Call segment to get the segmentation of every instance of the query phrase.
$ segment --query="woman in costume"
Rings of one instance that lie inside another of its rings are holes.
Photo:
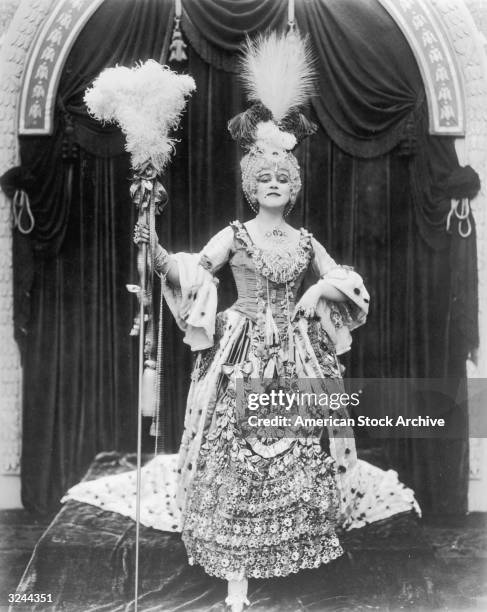
[[[308,381],[313,392],[326,393],[341,387],[341,370],[337,356],[350,348],[352,330],[366,321],[370,298],[359,275],[350,268],[339,266],[309,231],[293,229],[285,218],[295,204],[301,185],[299,166],[292,150],[316,129],[299,110],[312,90],[312,73],[305,43],[293,34],[281,38],[272,34],[248,45],[244,71],[251,107],[230,121],[229,130],[246,152],[241,162],[243,191],[256,217],[244,224],[236,220],[216,234],[199,254],[178,253],[171,255],[159,245],[155,265],[163,279],[163,293],[196,358],[188,397],[184,431],[177,461],[177,504],[181,519],[179,524],[190,564],[200,564],[208,574],[228,580],[227,603],[233,612],[241,611],[247,603],[247,579],[282,576],[332,561],[343,553],[335,528],[349,529],[417,508],[413,493],[398,481],[396,472],[382,470],[357,459],[352,429],[345,425],[331,425],[319,432],[265,430],[261,436],[244,431],[238,401],[254,383],[274,381],[286,390],[297,390],[299,381]],[[228,262],[231,268],[239,295],[234,305],[217,315],[217,281],[214,274]],[[70,497],[90,502],[90,490],[100,485],[88,483]],[[344,408],[318,410],[320,417],[347,416]],[[136,241],[149,241],[148,227],[136,227]],[[308,272],[314,275],[314,283],[303,292],[303,281]]]
[[[347,473],[358,469],[352,431],[344,427],[328,427],[329,453],[322,449],[320,435],[283,433],[276,437],[267,432],[262,439],[243,433],[238,417],[237,396],[251,380],[275,380],[293,390],[297,380],[315,381],[313,391],[336,390],[341,373],[337,355],[350,347],[350,331],[365,322],[370,300],[360,276],[351,269],[338,266],[322,245],[306,229],[296,230],[285,221],[302,187],[298,163],[291,149],[316,129],[296,108],[309,94],[310,72],[304,44],[294,36],[281,38],[272,35],[249,45],[246,60],[246,76],[254,106],[228,123],[231,134],[247,151],[241,162],[243,192],[256,217],[245,224],[235,221],[215,235],[197,256],[179,254],[171,256],[160,246],[155,266],[165,278],[165,294],[188,342],[198,352],[193,371],[178,465],[178,499],[182,514],[182,536],[191,563],[201,564],[207,573],[230,581],[227,602],[233,611],[241,610],[246,600],[247,578],[282,576],[331,561],[343,553],[335,531],[338,522],[349,527],[360,516],[363,525],[368,518],[356,510],[364,493]],[[213,274],[229,262],[239,295],[236,302],[227,310],[216,315],[216,281]],[[414,498],[397,483],[400,511],[411,510]],[[301,295],[303,279],[310,269],[316,282]],[[138,228],[142,240],[148,240],[148,228]],[[322,409],[321,416],[331,416],[334,411]],[[340,409],[333,416],[345,415]]]

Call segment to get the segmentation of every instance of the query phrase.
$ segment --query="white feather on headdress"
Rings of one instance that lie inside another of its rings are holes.
[[[261,145],[287,151],[293,150],[297,143],[295,136],[292,134],[279,129],[279,128],[273,121],[268,121],[266,122],[261,122],[257,125],[255,135],[255,141],[258,146]]]
[[[247,39],[243,65],[242,78],[250,101],[259,101],[272,112],[274,121],[278,122],[285,117],[290,110],[306,103],[314,89],[315,74],[311,52],[306,40],[293,33],[285,35],[279,35],[275,31],[265,35],[261,35],[253,40]]]
[[[189,75],[180,75],[151,59],[131,69],[121,66],[105,69],[94,82],[92,87],[86,91],[84,99],[90,114],[100,121],[117,123],[126,136],[126,148],[131,154],[132,166],[136,168],[149,160],[159,173],[164,169],[174,149],[174,138],[169,137],[169,132],[178,126],[181,114],[186,104],[186,99],[195,88],[195,81]]]

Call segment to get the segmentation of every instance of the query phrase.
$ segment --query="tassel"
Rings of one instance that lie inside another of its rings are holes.
[[[265,318],[265,346],[270,347],[279,345],[279,333],[273,317],[271,308],[267,305],[266,309]]]
[[[152,421],[150,431],[150,435],[157,438],[161,437],[162,433],[162,432],[159,421],[155,419],[155,420]]]
[[[174,62],[172,61],[181,62],[188,60],[185,50],[187,47],[182,37],[182,34],[179,28],[179,23],[177,22],[173,33],[172,38],[171,44],[169,49],[171,53],[169,58],[169,62]]]
[[[170,48],[171,54],[169,58],[169,62],[173,61],[177,61],[179,62],[187,60],[187,56],[185,50],[187,47],[183,40],[180,28],[180,23],[182,15],[182,4],[181,0],[175,0],[175,7],[174,26]]]
[[[155,412],[156,400],[155,393],[156,371],[156,362],[152,360],[146,360],[144,365],[145,365],[142,382],[142,415],[145,417],[155,417]]]

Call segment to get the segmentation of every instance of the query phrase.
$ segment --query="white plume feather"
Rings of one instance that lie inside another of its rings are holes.
[[[274,121],[278,122],[293,108],[303,105],[313,93],[315,74],[311,52],[306,40],[293,33],[285,35],[279,35],[275,31],[265,35],[261,35],[253,40],[248,39],[243,64],[242,78],[250,101],[260,101],[272,112]]]
[[[97,77],[92,87],[86,91],[84,98],[90,114],[100,121],[116,123],[120,126],[126,137],[126,148],[131,154],[133,168],[150,161],[158,172],[162,172],[174,149],[174,139],[169,136],[169,131],[178,127],[181,114],[186,104],[186,99],[196,87],[194,81],[189,75],[180,75],[152,60],[148,60],[132,69],[120,66],[106,69]]]
[[[256,128],[255,139],[257,144],[262,144],[282,150],[290,151],[296,146],[297,142],[295,137],[293,134],[280,130],[278,126],[272,121],[268,121],[266,122],[260,122]]]

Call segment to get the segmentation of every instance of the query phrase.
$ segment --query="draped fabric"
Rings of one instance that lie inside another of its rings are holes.
[[[53,137],[21,139],[22,166],[34,174],[35,184],[30,193],[37,226],[26,249],[25,240],[15,240],[14,265],[21,288],[16,289],[17,336],[22,337],[24,376],[23,502],[27,507],[42,511],[55,506],[64,491],[77,481],[97,452],[114,449],[123,451],[135,449],[137,340],[128,336],[137,308],[135,297],[125,291],[125,283],[137,283],[134,248],[130,239],[136,215],[129,197],[129,162],[119,130],[97,124],[87,116],[82,100],[84,90],[105,66],[166,57],[172,26],[172,1],[151,0],[128,3],[106,0],[89,22],[72,49],[59,86]],[[444,222],[451,195],[440,187],[458,166],[452,140],[426,137],[423,91],[414,59],[396,26],[376,2],[359,0],[316,0],[297,4],[297,16],[303,30],[309,31],[320,74],[327,76],[308,113],[321,129],[298,150],[305,185],[290,222],[310,229],[339,262],[356,266],[364,277],[373,305],[367,326],[357,331],[351,355],[345,360],[348,375],[380,377],[463,377],[467,352],[476,344],[476,312],[475,239],[445,234]],[[233,52],[246,33],[286,25],[285,3],[269,0],[184,0],[183,28],[189,40],[188,61],[172,68],[192,74],[198,84],[179,131],[176,155],[163,180],[171,199],[159,222],[160,242],[170,250],[196,251],[230,220],[250,217],[241,194],[238,161],[241,154],[225,129],[228,119],[246,107],[235,71]],[[425,511],[462,512],[466,509],[467,445],[463,442],[400,440],[383,445],[404,483],[414,488]],[[191,356],[166,310],[165,314],[163,418],[165,451],[176,451],[181,433]],[[220,307],[224,308],[232,302],[233,289],[226,270],[221,271]],[[144,424],[145,448],[149,450],[148,423]],[[367,33],[367,46],[355,32]],[[342,57],[355,58],[345,65]]]
[[[17,291],[16,311],[30,313],[30,318],[18,332],[23,338],[24,397],[23,416],[22,494],[24,506],[43,512],[58,503],[68,483],[76,481],[97,452],[107,448],[133,448],[137,398],[137,345],[129,335],[134,313],[134,305],[125,289],[125,282],[137,282],[134,249],[130,238],[136,214],[128,196],[128,156],[123,153],[123,138],[117,129],[102,127],[87,117],[82,100],[84,90],[105,66],[153,57],[159,59],[168,40],[171,20],[171,4],[148,1],[124,4],[111,0],[102,5],[78,39],[64,69],[57,96],[54,135],[50,138],[24,138],[21,142],[22,165],[30,169],[36,180],[30,194],[36,228],[30,236],[33,256],[30,262],[24,248],[14,251],[14,268],[20,271],[15,280],[24,281],[21,291]],[[33,275],[25,273],[32,261]],[[30,306],[24,305],[30,295]]]
[[[326,181],[310,180],[307,184],[307,207],[304,211],[306,227],[321,228],[319,237],[338,261],[354,265],[363,274],[365,286],[369,288],[371,307],[366,325],[355,331],[351,354],[343,360],[348,369],[345,375],[362,377],[446,379],[455,388],[465,374],[466,346],[450,316],[455,307],[449,249],[437,250],[430,248],[418,232],[415,212],[411,201],[410,166],[413,162],[395,152],[372,160],[359,160],[341,151],[320,132],[320,157],[309,154],[307,170],[309,176],[327,176]],[[465,442],[433,439],[395,439],[383,440],[383,449],[402,480],[413,488],[424,512],[452,513],[465,511],[468,479],[468,447]],[[467,415],[463,414],[460,422],[466,440],[468,436]],[[358,438],[358,448],[375,443],[371,440]],[[383,414],[395,414],[396,407],[385,404]],[[379,397],[372,396],[371,401],[380,401]]]
[[[215,67],[230,72],[239,73],[239,53],[244,35],[251,37],[265,30],[283,29],[286,23],[287,11],[287,3],[279,0],[226,0],[187,0],[183,3],[182,26],[191,44],[200,56]]]
[[[424,99],[424,91],[420,74],[406,41],[384,8],[375,0],[316,0],[296,3],[296,22],[301,31],[309,35],[317,62],[317,95],[313,97],[312,104],[324,129],[343,150],[361,157],[373,157],[388,151],[396,145],[403,135],[408,120],[417,113]],[[230,0],[185,0],[182,26],[192,45],[202,57],[216,67],[235,72],[239,71],[238,51],[245,34],[251,35],[268,29],[283,28],[287,17],[287,3],[276,0],[245,0],[238,2]]]
[[[407,122],[417,113],[424,99],[424,92],[419,72],[406,41],[384,8],[375,0],[331,0],[312,3],[297,3],[297,21],[304,31],[309,33],[319,59],[318,95],[313,98],[313,106],[323,127],[336,143],[346,152],[361,157],[374,157],[392,149],[404,135]]]

